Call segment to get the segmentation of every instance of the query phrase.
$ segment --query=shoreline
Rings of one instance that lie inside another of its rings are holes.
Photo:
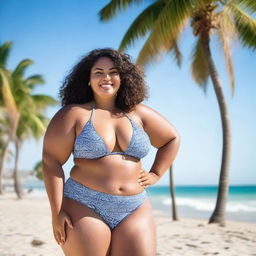
[[[204,199],[196,198],[187,198],[176,196],[177,213],[180,218],[184,218],[208,221],[209,220],[213,210],[207,209],[198,209],[198,206],[204,206],[205,202],[208,202]],[[256,205],[256,200],[253,205],[251,200],[250,202],[252,206],[250,211],[243,211],[242,207],[246,207],[247,206],[240,204],[244,202],[237,202],[235,207],[233,202],[229,201],[227,204],[226,215],[226,221],[230,221],[246,223],[256,223],[255,211]],[[152,194],[148,192],[153,208],[153,210],[159,213],[158,215],[163,217],[172,218],[172,214],[171,203],[170,199],[165,194],[165,198],[159,198]],[[25,198],[47,198],[46,190],[44,190],[34,187],[23,187],[23,191],[25,195]],[[9,195],[15,197],[13,186],[9,186],[5,191],[5,196]],[[229,211],[230,206],[234,208],[239,208],[242,210],[233,211]],[[179,204],[179,200],[186,201],[187,204]],[[194,205],[191,204],[193,201]],[[168,204],[166,203],[168,200]]]
[[[191,256],[208,255],[254,255],[256,252],[256,223],[252,223],[228,221],[225,227],[221,227],[216,224],[208,224],[206,220],[200,219],[182,218],[178,221],[172,221],[171,217],[162,216],[160,211],[153,210],[154,217],[157,228],[157,256],[169,256],[187,255]],[[1,227],[0,238],[0,256],[7,256],[36,255],[47,256],[63,256],[62,250],[54,240],[52,232],[50,206],[47,197],[43,196],[27,196],[19,201],[14,193],[9,192],[0,196],[0,203],[1,207],[0,216],[0,223]]]

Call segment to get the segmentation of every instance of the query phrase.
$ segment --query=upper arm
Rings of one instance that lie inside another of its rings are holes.
[[[163,146],[167,143],[175,138],[179,137],[179,136],[176,130],[170,122],[156,111],[149,107],[143,104],[138,104],[136,108],[136,111],[140,117],[142,121],[145,132],[147,133],[150,139],[151,143],[154,147],[159,148]]]
[[[50,122],[47,128],[44,138],[43,153],[43,157],[44,161],[50,160],[51,161],[56,161],[62,165],[67,161],[72,151],[75,138],[75,124],[74,111],[69,107],[65,107],[57,112]]]

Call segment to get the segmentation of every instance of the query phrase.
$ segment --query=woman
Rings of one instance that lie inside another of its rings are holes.
[[[129,56],[108,48],[93,50],[80,61],[66,78],[60,91],[63,107],[52,119],[47,129],[44,140],[43,159],[44,180],[52,212],[52,224],[55,239],[61,246],[66,256],[103,256],[107,255],[116,256],[151,256],[156,255],[156,231],[150,203],[145,188],[156,183],[172,163],[175,158],[179,145],[179,137],[173,126],[164,118],[154,110],[141,103],[147,97],[147,90],[142,73],[136,65],[131,62]],[[151,145],[158,149],[153,165],[149,172],[142,169],[141,159],[147,155]],[[74,157],[74,165],[71,170],[69,179],[65,182],[62,166],[68,159],[72,152]]]

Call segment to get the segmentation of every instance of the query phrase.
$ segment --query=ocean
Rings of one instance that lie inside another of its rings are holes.
[[[217,195],[217,186],[176,186],[175,189],[177,212],[178,217],[209,219],[215,207]],[[256,186],[240,186],[229,186],[229,192],[228,201],[226,209],[226,219],[229,220],[252,222],[256,222]],[[161,211],[161,213],[167,216],[171,216],[171,199],[169,186],[156,186],[147,189],[149,195],[150,195],[152,203],[154,209]]]
[[[175,188],[177,212],[178,217],[197,218],[208,220],[213,212],[215,206],[217,194],[217,186],[191,186],[188,185],[184,186],[176,186]],[[226,211],[226,220],[252,222],[256,222],[256,185],[231,185],[229,188],[229,193]],[[153,186],[146,189],[150,198],[152,204],[153,210],[155,210],[157,214],[165,216],[172,216],[171,209],[171,200],[169,186]],[[22,185],[27,189],[32,189],[31,195],[34,196],[46,195],[46,194],[43,182],[36,180],[28,180]]]

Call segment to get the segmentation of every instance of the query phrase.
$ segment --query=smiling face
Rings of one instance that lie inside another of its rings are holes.
[[[115,97],[115,95],[119,89],[120,87],[121,79],[120,81],[120,76],[118,71],[115,67],[113,61],[109,58],[105,57],[101,57],[96,61],[91,70],[90,77],[90,82],[92,89],[94,93],[101,97]]]

